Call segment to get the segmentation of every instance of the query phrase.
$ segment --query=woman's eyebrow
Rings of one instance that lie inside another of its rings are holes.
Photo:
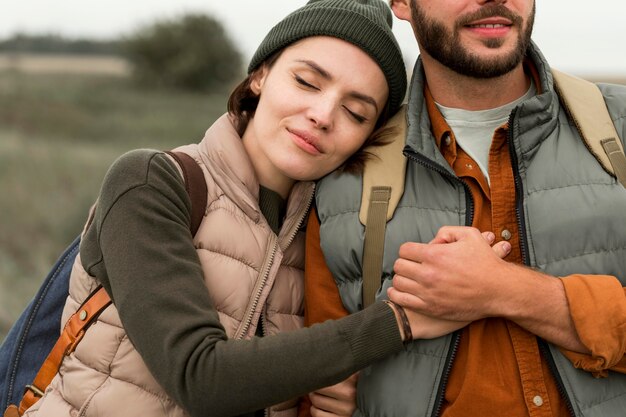
[[[296,60],[296,62],[302,63],[308,66],[317,73],[325,79],[329,80],[333,79],[332,75],[314,61],[308,60]],[[352,91],[348,94],[354,98],[372,105],[378,114],[379,109],[377,104],[373,97],[356,91]]]
[[[308,66],[324,78],[328,80],[332,80],[333,78],[331,74],[320,66],[315,62],[310,60],[296,60],[296,62],[302,63]]]

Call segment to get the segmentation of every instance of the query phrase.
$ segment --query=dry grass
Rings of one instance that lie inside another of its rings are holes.
[[[179,91],[147,90],[134,86],[127,78],[100,74],[47,74],[13,71],[0,71],[0,104],[0,122],[0,212],[3,216],[0,220],[0,343],[8,329],[32,296],[61,251],[81,230],[88,209],[97,196],[102,178],[111,162],[119,155],[134,148],[170,149],[178,145],[195,142],[201,139],[206,128],[225,111],[226,96],[185,93]]]
[[[127,61],[123,58],[112,56],[92,56],[70,55],[55,54],[51,55],[43,54],[11,53],[2,53],[0,56],[0,71],[4,70],[21,71],[29,73],[100,74],[100,75],[127,76],[130,74],[130,67]]]

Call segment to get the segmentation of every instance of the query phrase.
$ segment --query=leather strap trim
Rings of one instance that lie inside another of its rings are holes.
[[[575,124],[585,144],[607,173],[616,177],[621,184],[626,186],[626,175],[622,172],[626,169],[624,166],[626,157],[613,122],[607,108],[603,95],[595,84],[559,71],[552,69],[556,90],[570,117]],[[605,140],[613,142],[610,146],[611,155],[604,144]]]
[[[83,337],[86,330],[111,303],[111,299],[102,286],[98,286],[83,303],[80,307],[69,319],[63,329],[61,335],[47,357],[32,383],[26,387],[24,395],[19,406],[19,415],[21,415],[31,406],[37,402],[58,371],[63,360],[64,356],[68,355],[75,350],[76,346]]]
[[[622,150],[619,143],[618,139],[614,138],[609,138],[601,141],[602,146],[606,154],[607,155],[614,170],[615,175],[617,179],[622,185],[622,186],[626,187],[626,156]]]

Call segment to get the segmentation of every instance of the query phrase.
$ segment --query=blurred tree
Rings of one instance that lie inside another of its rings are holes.
[[[197,91],[220,91],[242,75],[242,61],[241,54],[227,35],[221,23],[213,17],[200,14],[187,14],[177,19],[160,21],[141,28],[124,40],[124,46],[127,56],[133,67],[133,74],[136,80],[143,85],[173,87]]]

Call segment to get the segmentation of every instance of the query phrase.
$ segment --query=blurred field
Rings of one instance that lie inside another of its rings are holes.
[[[0,214],[0,340],[36,290],[56,258],[67,244],[80,232],[89,207],[97,196],[101,180],[111,162],[126,150],[143,147],[169,149],[179,145],[199,141],[208,126],[225,111],[226,95],[202,95],[177,92],[142,90],[132,85],[127,77],[115,72],[107,73],[77,69],[61,72],[52,63],[46,72],[42,68],[22,70],[15,66],[0,71]],[[63,60],[65,68],[71,68],[70,61]]]
[[[96,56],[62,55],[58,54],[52,55],[33,54],[23,53],[16,54],[10,53],[0,53],[0,71],[21,71],[31,73],[41,73],[48,74],[52,73],[79,74],[97,74],[117,76],[128,76],[130,72],[130,68],[127,62],[123,58],[112,56]]]

